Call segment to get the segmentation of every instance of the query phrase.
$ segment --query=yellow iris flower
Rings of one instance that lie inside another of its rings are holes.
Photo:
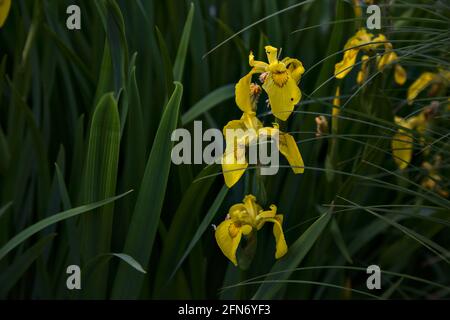
[[[450,71],[446,70],[440,69],[437,73],[427,72],[422,73],[414,82],[408,89],[407,96],[407,100],[409,104],[412,104],[414,99],[427,87],[431,84],[435,84],[439,86],[447,87],[450,86]]]
[[[253,74],[264,74],[261,78],[264,81],[262,86],[268,95],[271,108],[274,116],[281,120],[286,121],[292,112],[295,105],[301,100],[301,92],[298,86],[301,76],[305,71],[303,65],[299,60],[287,57],[280,61],[278,59],[278,49],[271,46],[266,46],[265,48],[268,60],[268,63],[255,60],[252,51],[249,56],[249,64],[252,68],[250,72],[240,80],[236,86],[236,102],[243,112],[248,112],[251,105],[249,98],[249,93],[245,88],[250,85]]]
[[[260,139],[268,140],[267,138],[278,136],[278,143],[277,148],[285,157],[291,166],[295,174],[304,173],[304,163],[296,142],[292,135],[279,131],[277,124],[272,127],[264,127],[254,113],[244,113],[240,120],[234,120],[229,122],[223,129],[223,133],[226,139],[226,148],[222,160],[222,169],[226,185],[230,188],[239,181],[248,166],[248,162],[245,155],[246,151],[246,147],[256,142]],[[227,129],[234,133],[232,142],[227,136]]]
[[[395,63],[395,82],[402,86],[406,80],[406,72],[400,64],[396,63],[398,56],[393,50],[392,44],[388,42],[386,37],[382,34],[375,36],[362,27],[355,35],[348,40],[344,47],[344,55],[343,60],[335,64],[335,77],[338,79],[343,79],[352,69],[356,62],[359,51],[362,51],[372,56],[376,49],[383,46],[384,48],[384,53],[378,61],[377,66],[378,71],[382,71],[387,66]],[[362,60],[362,68],[358,75],[357,80],[358,84],[361,84],[367,76],[368,72],[367,64],[369,60],[369,55],[363,55]]]
[[[255,232],[261,229],[266,222],[273,222],[273,232],[276,243],[276,247],[275,258],[278,259],[282,257],[286,254],[288,249],[282,229],[283,215],[277,214],[277,206],[271,205],[269,211],[264,211],[261,206],[257,204],[255,196],[251,195],[246,195],[242,203],[234,204],[229,210],[226,220],[219,224],[215,232],[215,238],[223,254],[236,266],[239,265],[236,256],[236,252],[239,246],[242,236],[250,236]]]
[[[413,139],[412,133],[404,129],[416,130],[419,135],[423,135],[425,133],[427,124],[430,119],[433,115],[433,107],[429,107],[431,108],[424,109],[421,113],[416,116],[411,117],[407,119],[404,119],[400,117],[395,117],[395,123],[400,126],[393,138],[392,143],[392,150],[394,157],[395,162],[400,169],[405,169],[409,164],[411,162],[413,150]]]
[[[11,0],[0,0],[0,28],[3,26],[8,16],[10,10],[11,4]]]

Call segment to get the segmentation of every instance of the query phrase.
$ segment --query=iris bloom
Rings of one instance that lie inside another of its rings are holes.
[[[405,169],[411,161],[413,150],[413,138],[412,133],[404,129],[415,130],[421,137],[425,133],[428,122],[434,115],[436,112],[436,106],[432,104],[431,106],[425,109],[419,114],[406,119],[399,117],[395,117],[395,122],[400,127],[394,136],[392,142],[392,150],[394,157],[394,159],[400,169]]]
[[[285,156],[292,168],[295,174],[304,173],[304,163],[296,142],[292,135],[279,131],[277,124],[272,127],[263,127],[263,125],[254,113],[244,113],[240,120],[234,120],[229,122],[223,129],[223,133],[226,139],[226,148],[222,160],[222,169],[226,185],[230,188],[240,179],[248,166],[248,162],[246,156],[246,148],[251,145],[256,143],[261,140],[266,141],[270,138],[274,138],[277,143],[278,150]],[[231,131],[232,135],[227,134]]]
[[[11,4],[11,0],[0,0],[0,28],[3,26],[8,16],[10,10]]]
[[[367,64],[369,61],[369,56],[374,54],[379,47],[384,47],[384,53],[377,61],[377,70],[382,72],[387,65],[395,64],[395,81],[401,86],[406,80],[406,72],[400,64],[396,63],[398,56],[393,50],[392,44],[387,41],[386,37],[382,34],[375,36],[362,27],[355,35],[348,40],[344,47],[344,56],[342,61],[335,64],[335,77],[338,79],[343,79],[352,69],[355,64],[359,52],[362,51],[366,53],[362,58],[362,67],[357,79],[359,84],[363,82],[367,77],[369,71]]]
[[[430,85],[434,84],[435,88],[434,89],[446,88],[450,86],[450,71],[446,70],[440,69],[437,73],[427,72],[422,73],[409,88],[407,94],[407,100],[410,105],[413,101],[419,94],[421,92]]]
[[[277,214],[277,206],[271,205],[269,211],[264,211],[260,205],[256,203],[256,198],[252,195],[246,195],[242,203],[235,204],[231,207],[225,221],[219,224],[215,232],[215,238],[223,254],[236,266],[239,265],[235,254],[238,248],[242,237],[249,237],[262,228],[267,221],[273,223],[273,233],[275,238],[276,246],[275,258],[278,259],[284,256],[288,249],[282,229],[283,215]]]
[[[278,59],[278,49],[271,46],[265,46],[268,63],[255,60],[252,51],[249,56],[249,64],[252,68],[250,72],[240,80],[236,86],[236,102],[243,112],[248,112],[251,105],[249,98],[249,93],[246,89],[251,82],[252,75],[257,74],[262,74],[260,78],[263,82],[262,86],[268,95],[271,108],[274,116],[281,120],[286,121],[292,112],[295,105],[301,100],[301,92],[298,86],[301,76],[304,72],[303,65],[299,60],[287,57],[280,61]]]

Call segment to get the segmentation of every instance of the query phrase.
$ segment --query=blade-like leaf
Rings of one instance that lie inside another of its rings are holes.
[[[234,96],[234,84],[230,84],[221,87],[213,91],[204,97],[193,106],[186,112],[182,116],[181,121],[183,126],[198,118],[200,116],[222,102],[228,100]]]
[[[171,164],[171,151],[173,143],[170,138],[173,130],[175,130],[178,122],[179,111],[183,89],[181,83],[175,82],[175,89],[165,108],[147,164],[137,200],[125,245],[124,253],[132,256],[144,266],[147,265],[151,254],[160,218],[161,211],[165,195],[169,172]],[[113,286],[112,299],[125,298],[130,299],[138,297],[140,292],[143,281],[143,277],[135,273],[130,273],[129,269],[124,263],[120,263],[117,275]]]
[[[290,248],[286,256],[275,263],[270,272],[274,273],[285,270],[291,270],[296,268],[301,262],[324,230],[331,218],[331,213],[328,212],[315,221],[298,239]],[[287,272],[283,273],[278,273],[267,277],[266,280],[271,281],[271,282],[261,284],[254,296],[253,299],[271,299],[285,284],[281,282],[279,283],[272,281],[280,280],[284,280],[288,279],[292,272]]]
[[[30,226],[18,234],[10,240],[4,245],[0,249],[0,260],[5,257],[5,255],[15,248],[30,237],[38,232],[51,225],[58,222],[78,215],[87,212],[111,203],[123,197],[131,192],[131,190],[127,192],[117,196],[106,199],[90,204],[77,207],[73,209],[61,212],[40,221]]]
[[[181,81],[183,77],[184,68],[185,64],[186,56],[190,38],[192,25],[194,14],[194,5],[195,4],[191,3],[190,8],[184,27],[182,35],[178,49],[176,58],[174,63],[173,72],[175,81]]]

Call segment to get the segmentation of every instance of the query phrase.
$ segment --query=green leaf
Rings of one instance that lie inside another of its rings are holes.
[[[337,246],[347,261],[351,264],[353,264],[353,262],[344,239],[343,238],[341,231],[337,222],[335,218],[333,218],[331,222],[330,230],[333,236]]]
[[[320,236],[330,220],[332,214],[328,212],[324,214],[309,227],[297,240],[289,249],[288,253],[282,258],[275,263],[270,272],[275,274],[267,276],[265,280],[272,282],[270,282],[261,284],[254,296],[253,299],[270,299],[286,284],[273,282],[278,280],[282,281],[289,278],[293,271],[303,260],[306,255]],[[281,271],[288,271],[281,273],[275,273]],[[293,270],[290,272],[287,270]]]
[[[13,202],[8,202],[7,204],[0,208],[0,218],[6,213],[8,209],[12,206]]]
[[[188,45],[189,45],[189,42],[194,14],[194,5],[195,4],[191,3],[190,8],[184,27],[182,35],[174,64],[173,72],[175,81],[182,81],[185,63]]]
[[[173,83],[174,79],[173,72],[173,67],[167,47],[163,36],[160,31],[158,27],[156,25],[155,30],[155,31],[157,38],[160,52],[163,64],[164,75],[165,79],[167,94],[168,95],[173,89]]]
[[[18,257],[14,261],[6,270],[3,270],[0,276],[0,298],[4,299],[10,290],[22,276],[36,259],[41,255],[45,247],[57,234],[53,233],[44,237],[38,241],[30,248]]]
[[[95,110],[91,126],[88,147],[84,177],[84,202],[87,203],[112,196],[115,192],[116,186],[120,139],[120,120],[116,102],[111,92],[102,97]],[[99,209],[99,215],[94,215],[84,216],[81,221],[82,249],[84,259],[89,259],[101,253],[109,252],[112,224],[113,204]]]
[[[4,245],[0,249],[0,260],[5,257],[8,253],[26,240],[33,235],[51,225],[60,221],[79,215],[83,213],[88,212],[106,205],[111,203],[123,197],[133,191],[130,191],[114,197],[109,198],[90,204],[77,207],[73,209],[68,210],[58,213],[40,221],[30,226],[16,235]]]
[[[229,84],[216,89],[204,97],[193,106],[186,112],[182,116],[181,121],[183,126],[187,125],[187,124],[196,119],[203,114],[222,102],[228,100],[234,96],[235,84]]]
[[[91,126],[84,176],[84,202],[88,203],[97,200],[112,196],[115,192],[116,188],[120,143],[120,118],[117,105],[112,93],[103,95],[95,110]],[[110,250],[113,221],[114,204],[109,205],[98,209],[98,214],[88,215],[82,217],[80,222],[81,242],[81,257],[84,262],[99,254],[109,252]],[[99,273],[96,279],[97,291],[92,291],[93,297],[103,298],[107,285],[107,269],[103,270],[98,270]]]
[[[175,89],[165,108],[149,157],[130,225],[124,249],[124,253],[131,255],[144,266],[148,264],[156,235],[166,190],[171,163],[171,151],[173,144],[170,138],[172,133],[176,128],[178,122],[179,112],[183,88],[180,82],[175,82]],[[138,297],[143,283],[143,277],[130,272],[124,263],[120,263],[116,278],[113,287],[112,298],[116,299],[121,298],[126,298],[130,299]]]
[[[98,263],[99,264],[109,262],[110,259],[116,257],[118,258],[139,272],[145,274],[146,272],[140,264],[132,257],[126,254],[120,253],[105,253],[107,254],[102,254],[91,259],[87,264],[85,268],[86,270],[84,273],[88,275],[89,278],[89,274],[92,274],[92,271]]]
[[[196,244],[200,239],[203,234],[210,225],[216,214],[217,214],[220,207],[227,194],[229,189],[224,185],[214,201],[200,225],[199,225],[195,234],[181,258],[175,268],[170,275],[169,280],[173,277],[184,261]]]

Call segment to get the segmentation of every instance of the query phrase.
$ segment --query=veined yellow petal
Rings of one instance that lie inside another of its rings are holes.
[[[281,74],[274,73],[270,73],[263,85],[264,90],[267,92],[272,111],[275,117],[281,120],[286,121],[289,117],[293,110],[295,105],[300,101],[301,97],[301,92],[298,86],[297,87],[297,82],[293,79],[288,70]],[[279,80],[282,75],[286,81],[280,82]]]
[[[11,4],[11,0],[0,0],[0,28],[3,26],[8,16],[10,10]]]
[[[395,81],[397,84],[402,85],[405,83],[407,79],[407,75],[405,70],[400,64],[396,64],[395,67],[395,71],[394,75]]]
[[[296,142],[294,138],[289,134],[280,132],[279,141],[279,149],[281,153],[285,156],[295,174],[304,173],[304,163]]]
[[[301,75],[305,72],[305,70],[302,63],[298,60],[293,58],[285,57],[282,61],[286,66],[287,69],[290,73],[293,79],[298,83],[301,79]]]
[[[250,88],[252,76],[255,72],[255,69],[252,69],[248,74],[241,78],[235,87],[235,99],[236,103],[240,110],[244,112],[254,112],[255,110],[254,102],[252,100],[251,92]]]
[[[413,100],[417,97],[419,93],[425,89],[431,82],[435,80],[437,75],[433,73],[429,72],[425,72],[420,75],[418,79],[416,79],[414,83],[409,87],[407,95],[407,99],[409,104],[412,104]]]
[[[238,265],[236,257],[236,252],[240,242],[242,236],[242,232],[241,228],[237,226],[232,219],[229,219],[224,221],[216,228],[215,235],[216,240],[221,250],[226,257],[236,266]]]

